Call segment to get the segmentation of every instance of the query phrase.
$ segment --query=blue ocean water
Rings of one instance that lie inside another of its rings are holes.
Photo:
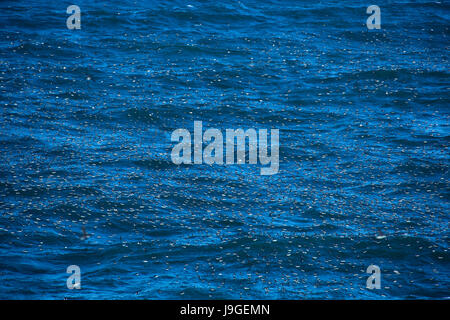
[[[0,299],[407,299],[450,298],[449,221],[449,44],[450,4],[446,1],[272,1],[127,1],[48,1],[20,0],[0,2]],[[278,174],[262,176],[258,165],[173,165],[171,133],[180,127],[192,131],[194,121],[202,121],[204,128],[280,129],[280,166]],[[366,8],[373,3],[381,7],[381,30],[368,30]],[[68,30],[66,8],[74,3],[81,8],[81,30]],[[381,267],[381,289],[366,289],[367,267],[372,264]],[[78,265],[81,270],[81,290],[69,290],[66,285],[68,265]]]

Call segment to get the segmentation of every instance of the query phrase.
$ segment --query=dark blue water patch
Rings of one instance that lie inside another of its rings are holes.
[[[150,1],[138,4],[127,1],[98,2],[80,1],[82,30],[67,30],[67,4],[25,0],[0,3],[0,299],[250,299],[294,299],[305,298],[354,299],[449,298],[448,222],[449,202],[448,24],[450,9],[446,2],[414,1],[379,1],[382,18],[381,30],[366,30],[367,4],[361,1],[234,1],[227,3],[204,1]],[[172,132],[181,127],[193,132],[194,121],[202,121],[205,129],[280,129],[280,169],[274,176],[260,176],[260,165],[175,165],[170,158]],[[366,290],[367,266],[381,266],[382,290]],[[82,290],[68,290],[66,267],[79,264],[82,274]]]

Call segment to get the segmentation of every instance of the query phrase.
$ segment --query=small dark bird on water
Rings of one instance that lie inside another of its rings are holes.
[[[378,230],[378,234],[376,235],[376,239],[380,239],[378,240],[386,238],[386,235],[380,230]]]
[[[84,226],[82,227],[83,237],[82,235],[81,240],[85,240],[89,238],[89,236],[91,235],[87,234],[85,227]]]

